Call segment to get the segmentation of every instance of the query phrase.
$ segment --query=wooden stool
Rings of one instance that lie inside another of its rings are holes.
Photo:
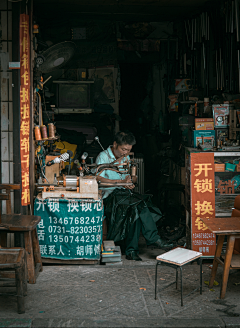
[[[155,280],[155,299],[157,299],[157,273],[158,265],[164,265],[172,267],[176,269],[176,281],[173,282],[162,288],[161,290],[163,290],[170,286],[174,284],[176,284],[176,290],[178,287],[178,268],[180,268],[181,276],[181,306],[183,306],[183,296],[182,273],[182,267],[187,264],[197,260],[200,262],[200,286],[184,297],[186,297],[194,292],[199,289],[200,289],[200,294],[202,294],[202,258],[201,260],[202,253],[196,252],[188,249],[180,248],[176,248],[172,250],[161,255],[156,257],[157,261],[156,265]]]
[[[13,184],[12,185],[4,184],[0,185],[0,190],[4,189],[7,193],[0,193],[0,200],[6,200],[7,210],[7,214],[0,215],[0,245],[6,247],[6,239],[7,233],[13,233],[20,232],[24,234],[25,249],[27,253],[27,257],[28,279],[29,283],[35,283],[38,274],[42,269],[42,263],[39,245],[36,226],[41,220],[40,216],[27,215],[15,214],[11,214],[11,190],[19,190],[21,185]]]
[[[17,306],[19,314],[25,313],[24,298],[27,294],[27,270],[26,253],[23,248],[9,248],[5,249],[0,247],[0,271],[15,271],[15,283],[13,279],[0,279],[0,287],[16,287],[16,294],[4,293],[0,293],[0,295],[10,295],[17,296]]]
[[[27,257],[28,278],[28,282],[32,284],[36,283],[36,279],[40,271],[42,271],[42,263],[39,245],[37,234],[37,228],[36,230],[37,225],[41,220],[41,216],[10,214],[5,214],[1,216],[2,222],[0,225],[0,234],[3,230],[3,232],[13,233],[16,232],[20,232],[24,233],[25,251],[26,249]]]

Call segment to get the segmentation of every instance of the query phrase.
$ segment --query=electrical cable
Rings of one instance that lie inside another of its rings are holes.
[[[48,180],[43,172],[42,168],[43,168],[40,163],[39,156],[37,155],[38,160],[41,171],[41,172],[43,176],[47,181],[50,185],[50,183],[49,180]]]

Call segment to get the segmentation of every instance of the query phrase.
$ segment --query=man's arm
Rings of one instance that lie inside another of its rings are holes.
[[[125,179],[109,179],[105,177],[101,176],[101,172],[100,174],[96,176],[97,181],[99,181],[103,183],[114,183],[118,182],[123,183],[128,183],[132,182],[131,178],[130,176],[126,176]],[[110,163],[109,159],[106,153],[105,152],[101,152],[96,159],[96,164],[100,165],[101,164]],[[124,187],[128,189],[132,189],[136,186],[133,185],[131,186],[126,186]],[[103,170],[102,174],[105,175]]]
[[[96,180],[104,183],[104,182],[108,183],[123,182],[123,180],[119,180],[121,179],[117,180],[109,179],[103,177],[99,175],[97,175],[96,178]]]
[[[135,185],[137,182],[137,176],[133,176],[135,177],[132,177],[132,181]]]

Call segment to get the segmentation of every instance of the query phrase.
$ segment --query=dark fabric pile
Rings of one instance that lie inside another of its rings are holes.
[[[108,232],[107,239],[109,240],[120,241],[125,239],[131,226],[139,217],[143,216],[146,218],[150,216],[153,218],[154,222],[157,222],[163,216],[160,210],[152,204],[151,195],[142,195],[123,189],[115,189],[104,201],[104,213],[106,217],[107,222]]]

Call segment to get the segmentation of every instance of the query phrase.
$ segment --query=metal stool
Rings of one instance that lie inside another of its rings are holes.
[[[176,290],[178,287],[178,268],[180,268],[181,276],[181,306],[183,306],[183,300],[182,271],[182,267],[187,264],[195,261],[198,260],[200,265],[200,286],[185,296],[184,297],[188,296],[199,289],[200,289],[200,294],[202,294],[202,257],[201,259],[202,253],[196,252],[188,249],[182,248],[176,248],[172,250],[156,257],[157,263],[156,262],[155,283],[155,299],[157,299],[157,281],[158,265],[164,265],[172,267],[176,269],[176,281],[173,282],[162,288],[161,290],[163,290],[176,283]]]

